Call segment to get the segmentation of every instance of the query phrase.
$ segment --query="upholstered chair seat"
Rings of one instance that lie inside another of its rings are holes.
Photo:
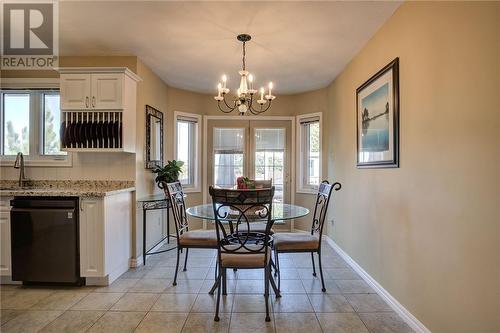
[[[215,230],[195,230],[193,231],[189,231],[185,232],[179,236],[179,244],[182,246],[203,247],[207,247],[216,248],[218,244],[217,236],[216,235]]]
[[[221,254],[221,266],[224,268],[231,268],[235,267],[242,268],[262,268],[266,267],[269,263],[271,256],[272,250],[268,247],[267,251],[265,251],[258,253],[251,253],[243,248],[236,251],[228,254],[223,252]],[[257,249],[257,246],[248,246],[251,248]],[[259,249],[263,246],[258,246]],[[264,257],[267,256],[267,258]]]
[[[294,251],[299,251],[316,250],[319,245],[319,240],[318,235],[312,235],[308,233],[303,233],[301,232],[297,233],[293,233],[288,232],[284,233],[278,233],[273,236],[274,240],[274,247],[279,251],[285,251],[289,250]]]

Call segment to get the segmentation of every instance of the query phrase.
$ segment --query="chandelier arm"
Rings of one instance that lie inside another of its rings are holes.
[[[237,102],[236,100],[232,101],[234,102],[234,106],[230,107],[232,106],[229,106],[226,100],[225,95],[223,98],[224,103],[228,109],[230,109],[232,112],[237,106]]]
[[[221,106],[221,104],[219,100],[218,102],[218,106],[219,110],[223,112],[224,113],[230,113],[236,108],[234,107],[235,108],[230,108],[227,104],[226,102],[225,105],[226,105],[228,109],[224,110]]]
[[[252,109],[254,108],[249,108],[249,110],[250,110],[252,114],[257,115],[267,111],[270,108],[272,101],[270,100],[269,99],[267,107],[264,110],[261,104],[260,109],[261,110]]]

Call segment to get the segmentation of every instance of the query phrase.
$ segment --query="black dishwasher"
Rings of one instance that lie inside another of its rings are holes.
[[[82,281],[79,270],[79,255],[78,198],[70,197],[15,197],[11,202],[11,230],[12,280],[21,281],[26,284],[33,283],[73,284],[80,285]]]

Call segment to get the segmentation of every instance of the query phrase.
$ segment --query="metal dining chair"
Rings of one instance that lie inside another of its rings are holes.
[[[177,278],[179,266],[180,253],[185,249],[186,251],[183,271],[187,271],[188,252],[190,248],[214,249],[218,249],[218,241],[214,230],[198,230],[190,231],[188,223],[187,215],[185,211],[184,193],[180,182],[177,181],[172,183],[163,183],[163,187],[166,195],[170,198],[172,206],[172,211],[175,223],[177,239],[177,256],[175,274],[173,284],[175,287],[177,284]]]
[[[322,268],[321,255],[321,245],[323,229],[329,202],[333,188],[336,192],[341,189],[341,184],[337,182],[329,185],[328,181],[323,181],[319,186],[315,206],[311,229],[310,233],[293,233],[289,232],[283,233],[276,233],[274,236],[274,249],[276,269],[274,274],[278,276],[278,291],[280,287],[279,253],[287,253],[310,252],[312,261],[313,276],[316,276],[316,272],[314,258],[314,253],[318,253],[319,268],[322,285],[322,291],[326,292]]]
[[[223,294],[227,294],[226,285],[226,269],[264,269],[264,274],[266,315],[265,320],[270,322],[269,309],[269,285],[273,282],[273,288],[277,291],[271,272],[272,239],[270,232],[273,222],[271,218],[272,212],[272,204],[274,193],[274,188],[250,190],[232,190],[215,188],[211,186],[209,192],[212,198],[216,228],[216,234],[218,242],[218,250],[217,259],[220,272],[216,283],[217,293],[216,311],[214,321],[219,321],[219,312],[221,289]],[[264,232],[249,232],[251,220],[266,220],[266,227]]]

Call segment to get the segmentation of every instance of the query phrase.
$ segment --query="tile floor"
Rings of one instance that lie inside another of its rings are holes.
[[[222,298],[220,322],[214,322],[215,297],[208,295],[214,276],[215,252],[208,250],[190,250],[187,272],[179,271],[178,286],[172,287],[175,263],[175,251],[148,257],[147,265],[127,272],[108,287],[58,288],[37,287],[1,286],[1,332],[170,332],[238,332],[242,333],[259,332],[313,333],[318,332],[373,332],[413,332],[391,309],[330,247],[325,246],[323,253],[324,270],[327,292],[322,294],[320,279],[312,276],[310,254],[284,254],[279,257],[282,270],[282,298],[271,297],[272,322],[265,322],[265,308],[263,294],[263,270],[244,270],[228,272],[228,295]]]

